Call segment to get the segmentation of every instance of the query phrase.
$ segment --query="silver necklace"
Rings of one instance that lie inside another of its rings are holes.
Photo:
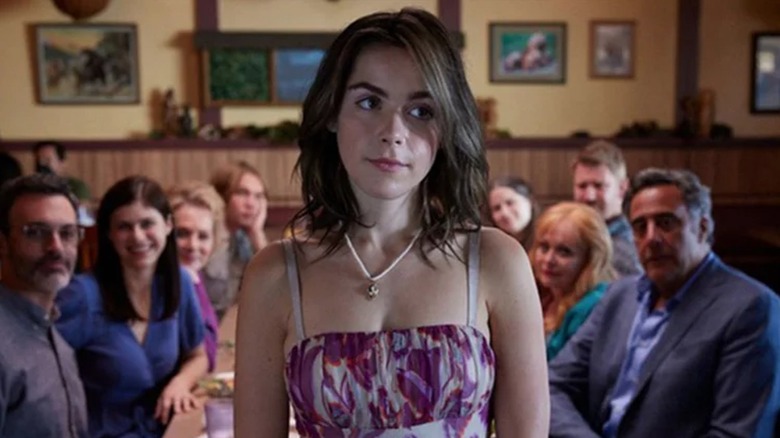
[[[392,270],[404,257],[412,248],[420,234],[420,230],[418,230],[413,237],[405,249],[392,262],[385,270],[376,275],[371,275],[363,262],[357,253],[348,235],[345,232],[345,238],[347,245],[351,252],[354,258],[357,262],[363,273],[371,282],[367,288],[366,293],[369,299],[374,299],[379,293],[378,281]]]

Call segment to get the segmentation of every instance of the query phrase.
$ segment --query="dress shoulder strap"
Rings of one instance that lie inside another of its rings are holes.
[[[293,244],[292,239],[283,239],[282,244],[284,249],[286,269],[291,296],[296,333],[298,340],[302,340],[305,337],[303,324],[299,276],[298,273],[298,267]]]
[[[472,326],[476,325],[477,303],[478,288],[479,282],[480,256],[480,242],[481,230],[477,230],[469,233],[468,272],[467,276],[468,280],[468,297],[467,308],[468,316],[467,325]]]

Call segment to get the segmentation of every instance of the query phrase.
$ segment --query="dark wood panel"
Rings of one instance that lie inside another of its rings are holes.
[[[85,180],[98,196],[116,180],[129,174],[142,173],[168,184],[190,179],[206,180],[213,170],[223,163],[235,160],[246,160],[259,168],[269,186],[273,202],[284,205],[297,204],[300,196],[298,182],[291,179],[298,152],[297,147],[271,144],[263,140],[226,140],[216,141],[171,139],[159,140],[63,141],[69,152],[68,163],[71,173]],[[726,142],[707,141],[687,142],[677,139],[667,142],[656,139],[617,139],[625,155],[629,174],[650,166],[688,168],[697,173],[705,184],[711,186],[714,199],[736,203],[778,203],[780,199],[780,139],[737,139]],[[571,165],[578,151],[587,141],[580,139],[517,139],[488,142],[487,154],[492,176],[513,175],[522,176],[532,183],[541,200],[549,202],[571,198]],[[27,171],[32,171],[32,141],[0,142],[0,148],[9,151],[19,159]]]
[[[716,238],[715,249],[729,263],[778,289],[780,257],[780,179],[780,139],[737,139],[730,142],[645,139],[620,140],[630,174],[648,166],[689,168],[698,174],[704,183],[712,187]],[[68,163],[71,173],[85,180],[97,198],[119,178],[136,173],[145,174],[160,181],[164,186],[190,179],[206,180],[218,166],[229,161],[246,160],[258,168],[267,183],[271,202],[268,221],[270,235],[281,236],[282,229],[300,204],[300,183],[291,176],[298,153],[297,147],[272,145],[263,141],[210,141],[173,139],[160,141],[97,141],[63,142],[69,150]],[[588,141],[580,139],[523,139],[488,142],[487,158],[493,175],[519,175],[530,181],[544,206],[571,197],[571,165],[578,151]],[[19,159],[27,172],[33,171],[32,141],[0,142],[0,148],[8,150]]]

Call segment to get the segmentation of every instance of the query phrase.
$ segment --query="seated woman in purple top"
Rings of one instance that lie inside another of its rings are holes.
[[[217,316],[208,296],[201,272],[212,254],[216,244],[223,241],[225,236],[223,219],[224,202],[212,186],[204,182],[192,181],[171,187],[168,194],[173,212],[174,226],[180,264],[188,273],[193,281],[201,309],[206,331],[204,342],[209,362],[209,371],[213,371],[215,364],[218,340],[218,325]]]
[[[76,352],[79,370],[86,394],[90,435],[94,437],[161,437],[172,415],[193,410],[198,404],[191,390],[199,378],[206,373],[208,363],[203,345],[204,325],[189,275],[179,267],[176,247],[172,230],[171,210],[164,193],[156,182],[140,176],[132,176],[118,182],[107,191],[99,207],[97,220],[99,256],[93,273],[77,276],[58,296],[57,302],[62,314],[56,326]]]

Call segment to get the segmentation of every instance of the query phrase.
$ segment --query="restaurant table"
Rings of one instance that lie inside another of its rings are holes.
[[[234,306],[227,310],[220,323],[218,337],[219,346],[215,363],[214,373],[226,372],[233,371],[235,359],[233,346],[235,342],[237,311],[237,306]],[[200,401],[200,407],[197,409],[188,413],[174,416],[164,436],[166,438],[195,438],[201,436],[205,436],[205,431],[204,410],[203,406],[208,398],[204,396]]]
[[[234,371],[235,359],[234,348],[235,342],[237,313],[237,306],[232,306],[225,314],[220,323],[218,339],[220,347],[218,349],[214,373],[229,372]],[[204,410],[204,403],[209,399],[204,396],[200,401],[200,407],[188,413],[177,415],[171,420],[171,425],[167,428],[164,438],[206,438]],[[292,418],[289,438],[297,438],[300,436],[295,432]]]

